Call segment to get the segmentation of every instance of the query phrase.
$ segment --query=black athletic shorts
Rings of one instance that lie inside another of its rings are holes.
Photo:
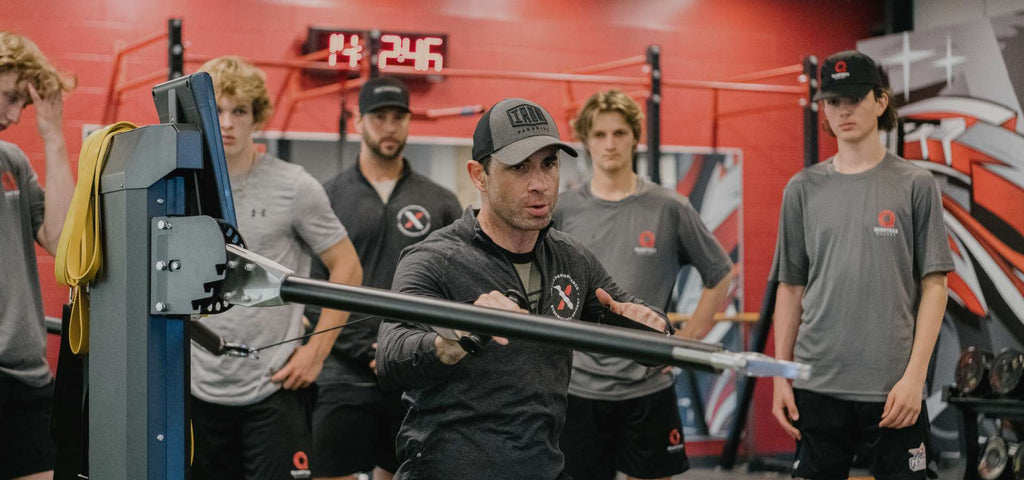
[[[569,395],[565,426],[559,444],[566,458],[566,472],[575,480],[613,480],[617,470],[636,478],[656,478],[673,476],[690,469],[683,441],[683,430],[674,387],[670,387],[639,398],[617,401],[592,400]]]
[[[357,386],[349,384],[327,384],[320,386],[313,417],[313,457],[312,470],[315,477],[336,477],[372,471],[375,466],[393,474],[399,465],[396,455],[396,438],[406,411],[401,401],[401,392],[382,391],[378,386]],[[358,395],[353,390],[360,390]]]
[[[230,406],[208,403],[193,397],[191,401],[191,416],[195,442],[192,480],[217,479],[280,480],[311,479],[308,454],[311,450],[310,414],[315,387],[301,390],[280,390],[256,404],[243,406]]]
[[[801,478],[814,479],[846,479],[855,454],[862,452],[865,456],[863,463],[876,479],[927,479],[929,431],[930,427],[924,403],[916,424],[902,429],[878,428],[885,403],[849,401],[805,390],[794,389],[799,419],[796,424],[802,435],[798,442],[793,476]]]
[[[55,447],[50,437],[50,415],[52,406],[54,385],[52,381],[44,387],[34,388],[10,377],[0,375],[0,478],[14,478],[53,470],[55,462]]]

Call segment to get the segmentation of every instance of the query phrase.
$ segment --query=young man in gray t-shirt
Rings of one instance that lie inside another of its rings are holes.
[[[811,364],[811,379],[800,381],[774,380],[773,414],[788,434],[798,441],[794,476],[802,478],[846,478],[854,455],[862,444],[867,446],[866,462],[875,477],[926,478],[929,427],[922,396],[928,365],[943,317],[947,295],[946,273],[954,269],[942,218],[942,207],[938,188],[930,173],[886,151],[879,139],[879,131],[893,128],[897,117],[881,72],[870,58],[856,51],[843,51],[828,58],[821,66],[821,90],[813,99],[822,102],[826,120],[822,127],[839,141],[837,154],[795,175],[785,188],[772,278],[779,282],[774,318],[776,358]]]
[[[0,253],[0,340],[0,452],[0,478],[51,478],[55,460],[53,443],[49,435],[50,411],[54,389],[52,376],[46,358],[46,335],[35,248],[36,242],[51,255],[55,254],[74,188],[63,131],[62,116],[63,94],[74,87],[74,80],[59,73],[32,41],[12,32],[0,31],[0,132],[18,123],[25,108],[34,103],[35,121],[45,155],[45,194],[37,176],[24,152],[14,144],[0,141]]]
[[[312,442],[309,420],[310,398],[304,391],[315,381],[339,332],[335,330],[310,337],[308,344],[286,343],[262,353],[259,359],[216,356],[194,345],[191,358],[192,425],[194,429],[195,456],[192,469],[192,479],[224,479],[309,478],[309,454]],[[356,253],[344,227],[338,221],[320,184],[301,167],[256,151],[252,134],[270,118],[271,108],[263,73],[238,57],[221,57],[205,63],[199,70],[209,72],[213,80],[221,130],[239,230],[249,249],[295,271],[298,276],[308,276],[312,254],[318,255],[330,272],[331,282],[359,285],[362,272]],[[224,338],[258,347],[298,337],[303,333],[302,305],[285,305],[275,307],[251,308],[236,306],[224,313],[205,318],[203,322]],[[319,332],[346,323],[348,313],[325,309],[316,328]]]
[[[712,323],[713,315],[725,300],[733,278],[731,260],[685,197],[638,177],[632,169],[642,121],[641,109],[631,98],[618,90],[596,93],[587,100],[574,123],[577,137],[582,141],[593,164],[593,177],[583,188],[563,194],[554,216],[555,228],[572,235],[592,250],[617,284],[655,307],[667,308],[679,269],[690,263],[699,272],[705,287],[691,321],[676,334],[684,338],[700,338]],[[566,472],[578,479],[611,479],[621,470],[631,478],[666,478],[684,472],[689,466],[682,438],[682,427],[672,375],[657,368],[649,368],[630,360],[594,353],[574,352],[565,426],[559,444],[566,457]]]

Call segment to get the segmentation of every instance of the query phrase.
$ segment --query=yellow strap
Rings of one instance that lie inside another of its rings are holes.
[[[91,133],[84,142],[79,158],[78,178],[68,215],[65,219],[57,250],[55,265],[55,274],[58,282],[73,289],[72,305],[68,336],[70,347],[74,354],[88,353],[89,300],[85,288],[95,277],[102,262],[102,246],[99,202],[100,198],[100,179],[113,135],[136,128],[134,124],[127,122],[120,122]]]

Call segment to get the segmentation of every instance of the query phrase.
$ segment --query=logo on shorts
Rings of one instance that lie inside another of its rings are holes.
[[[302,451],[297,451],[293,456],[293,464],[296,469],[289,472],[294,479],[311,479],[311,473],[309,469],[309,463],[307,455]]]
[[[397,225],[400,231],[405,235],[411,237],[419,237],[425,235],[429,230],[431,225],[431,221],[429,213],[424,207],[417,205],[410,205],[401,209],[397,216]]]
[[[924,443],[922,442],[919,447],[908,450],[910,457],[908,461],[910,470],[913,472],[921,471],[925,469],[927,464],[926,455],[926,449]]]
[[[640,255],[652,255],[658,251],[655,247],[655,233],[649,230],[643,230],[638,237],[638,246],[634,247],[635,254]]]
[[[685,446],[682,442],[682,435],[678,428],[673,428],[669,434],[669,445],[666,449],[667,452],[672,453],[686,449]]]
[[[551,307],[552,313],[557,317],[563,319],[570,319],[574,318],[581,305],[581,298],[579,286],[568,274],[558,274],[553,279],[551,288],[553,289],[554,295]]]
[[[15,197],[20,195],[20,189],[11,172],[5,171],[0,177],[0,183],[2,186],[6,197],[8,198]]]
[[[873,228],[873,230],[876,236],[890,237],[894,237],[898,235],[899,231],[895,226],[896,216],[893,211],[886,209],[879,213],[877,218],[879,226]]]

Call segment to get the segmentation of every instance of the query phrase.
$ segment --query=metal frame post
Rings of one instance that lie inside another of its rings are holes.
[[[368,59],[369,74],[369,78],[375,78],[380,75],[378,63],[381,44],[381,38],[382,32],[376,28],[370,31],[366,40],[367,54],[364,58]]]
[[[661,88],[660,45],[649,45],[646,51],[646,61],[650,71],[650,86],[651,92],[646,103],[647,110],[646,115],[647,137],[647,153],[650,178],[653,183],[660,184],[660,157],[661,153],[660,146],[660,106],[662,101]],[[634,161],[634,172],[637,166]]]
[[[176,78],[181,77],[184,73],[184,46],[182,42],[182,20],[179,18],[170,18],[168,22],[168,80],[172,80]]]
[[[114,138],[101,183],[104,252],[101,276],[91,285],[90,324],[90,352],[86,358],[90,397],[89,422],[89,473],[91,478],[189,479],[186,456],[189,352],[184,319],[151,314],[150,255],[151,221],[156,216],[185,215],[185,178],[171,173],[186,167],[182,160],[202,158],[198,130],[184,131],[179,126],[163,124],[144,127],[120,134]]]
[[[735,465],[742,434],[745,429],[757,379],[753,377],[741,377],[737,376],[737,394],[738,402],[735,416],[719,459],[719,467],[730,471]],[[763,353],[767,344],[768,334],[771,329],[775,307],[778,282],[769,281],[766,286],[759,319],[752,334],[749,347],[751,352]]]
[[[819,160],[818,113],[818,104],[812,100],[818,89],[819,84],[817,77],[818,62],[816,57],[812,55],[807,57],[803,61],[803,75],[807,77],[808,91],[808,96],[803,108],[804,130],[804,166],[807,167],[817,164]]]

